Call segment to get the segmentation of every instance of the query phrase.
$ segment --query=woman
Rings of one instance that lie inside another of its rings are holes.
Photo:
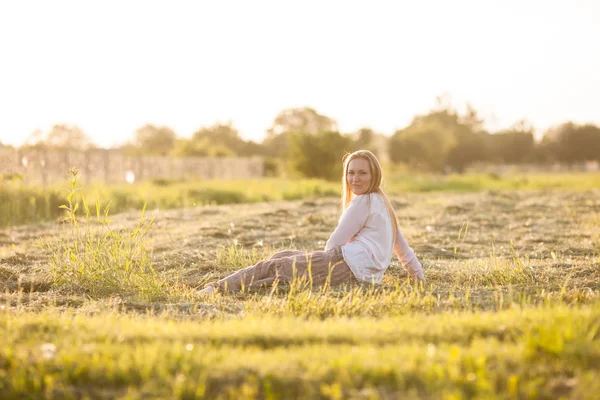
[[[359,150],[345,157],[343,167],[342,214],[337,227],[327,242],[324,250],[307,253],[295,250],[287,250],[276,253],[272,257],[240,270],[217,282],[208,283],[198,294],[204,294],[220,291],[236,291],[249,287],[270,284],[276,281],[291,281],[294,277],[306,279],[314,285],[333,285],[354,282],[380,283],[394,252],[411,277],[424,282],[424,276],[421,264],[413,251],[409,246],[398,227],[396,215],[389,200],[381,188],[382,178],[382,169],[374,154],[366,150]]]

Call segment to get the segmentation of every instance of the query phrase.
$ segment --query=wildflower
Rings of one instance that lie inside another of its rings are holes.
[[[431,358],[432,357],[435,355],[436,351],[436,347],[433,343],[429,343],[427,346],[427,356]]]
[[[42,352],[42,357],[45,359],[52,359],[55,357],[57,349],[55,344],[49,343],[44,343],[40,348]]]

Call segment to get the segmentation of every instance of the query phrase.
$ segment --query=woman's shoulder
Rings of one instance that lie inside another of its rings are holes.
[[[381,200],[381,198],[377,193],[373,192],[369,193],[367,193],[359,195],[353,197],[352,201],[361,202],[359,201],[372,200],[378,201],[376,200]]]
[[[357,205],[362,204],[369,204],[372,202],[374,193],[370,193],[366,194],[363,194],[352,197],[351,204]]]
[[[353,204],[356,206],[360,206],[364,205],[369,207],[370,211],[378,210],[386,205],[383,200],[377,193],[371,192],[373,193],[363,194],[354,197],[351,202]]]
[[[379,194],[375,192],[370,192],[372,193],[364,194],[356,197],[362,197],[366,200],[371,204],[374,204],[381,205],[385,203]]]

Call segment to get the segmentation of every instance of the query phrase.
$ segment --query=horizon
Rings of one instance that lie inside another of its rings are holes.
[[[0,51],[6,61],[0,70],[0,143],[18,146],[35,130],[46,132],[55,124],[77,124],[99,147],[111,147],[133,139],[134,131],[146,124],[170,127],[179,137],[188,138],[200,128],[230,121],[244,140],[260,141],[278,113],[286,108],[309,107],[337,121],[340,132],[351,133],[365,126],[387,136],[407,126],[413,117],[433,109],[437,96],[447,94],[459,111],[470,102],[491,132],[506,129],[523,118],[536,128],[536,140],[548,129],[566,121],[600,124],[594,100],[600,90],[600,52],[594,38],[600,37],[600,27],[592,18],[600,13],[600,4],[591,1],[559,2],[480,2],[469,0],[452,3],[430,0],[411,5],[377,1],[368,4],[334,1],[323,4],[312,1],[279,3],[270,1],[205,3],[104,2],[100,7],[71,1],[49,4],[39,1],[0,4]]]

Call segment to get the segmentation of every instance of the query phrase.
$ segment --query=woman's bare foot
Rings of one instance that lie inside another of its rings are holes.
[[[409,275],[411,282],[421,282],[425,283],[425,277],[423,271],[419,271],[418,274],[414,275]]]
[[[196,291],[196,295],[201,296],[209,295],[214,293],[215,291],[215,290],[214,286],[206,286],[205,288],[197,292]]]

